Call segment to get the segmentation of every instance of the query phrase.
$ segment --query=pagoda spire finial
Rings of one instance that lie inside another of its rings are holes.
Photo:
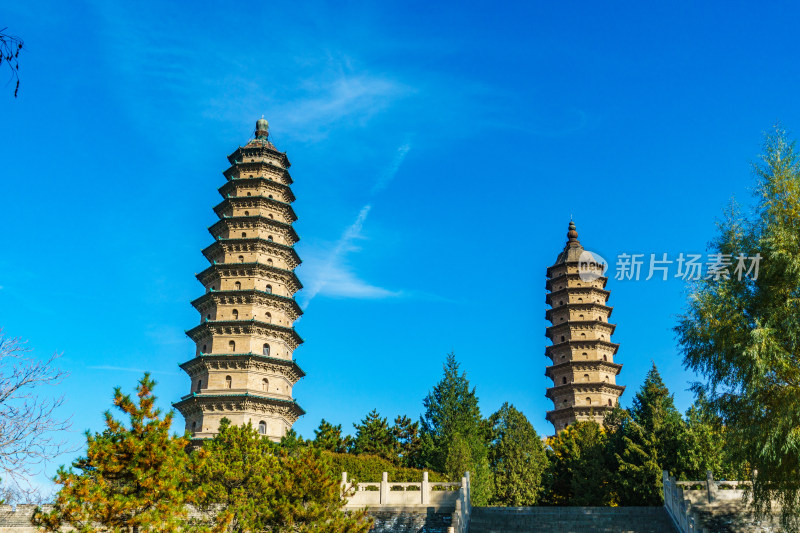
[[[257,120],[256,126],[255,133],[257,139],[267,139],[269,134],[268,127],[268,121],[262,117],[262,118]]]
[[[571,218],[569,223],[567,236],[568,238],[568,242],[572,243],[573,242],[578,243],[578,233],[576,227],[574,223]]]

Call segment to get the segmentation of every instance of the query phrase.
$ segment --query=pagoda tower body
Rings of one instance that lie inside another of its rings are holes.
[[[191,391],[174,405],[185,418],[187,430],[198,440],[216,435],[221,419],[226,418],[236,425],[251,423],[261,434],[278,441],[304,412],[293,399],[292,390],[295,383],[305,375],[293,358],[293,351],[303,342],[292,326],[302,313],[294,298],[295,293],[303,287],[293,271],[301,262],[293,247],[299,239],[291,224],[297,219],[290,204],[295,200],[290,187],[289,160],[268,139],[268,122],[261,118],[257,123],[255,138],[229,156],[230,167],[224,172],[227,182],[218,190],[224,199],[214,209],[220,220],[208,228],[215,242],[202,251],[211,266],[195,276],[205,286],[205,294],[191,303],[200,314],[200,324],[185,333],[196,343],[195,357],[180,366],[191,378]]]
[[[616,384],[616,378],[623,366],[613,361],[620,345],[610,342],[616,326],[608,323],[613,307],[606,306],[610,294],[605,288],[608,278],[603,276],[604,266],[581,246],[574,223],[570,222],[566,246],[553,265],[547,269],[546,303],[550,305],[545,316],[552,325],[546,329],[546,335],[552,343],[544,353],[553,363],[546,368],[545,375],[553,380],[553,386],[547,389],[546,396],[554,402],[554,409],[547,412],[546,417],[554,426],[557,433],[573,422],[593,420],[601,424],[606,414],[616,406],[625,387]]]

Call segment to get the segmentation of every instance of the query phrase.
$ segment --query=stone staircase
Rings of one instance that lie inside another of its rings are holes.
[[[370,533],[446,533],[451,524],[452,517],[450,512],[438,512],[433,508],[397,508],[379,507],[369,509],[368,513],[374,520]]]
[[[473,507],[468,533],[520,533],[525,532],[576,533],[676,533],[664,507],[559,507],[483,508]]]

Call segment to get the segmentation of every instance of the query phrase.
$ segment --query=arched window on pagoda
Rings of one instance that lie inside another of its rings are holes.
[[[232,312],[232,316],[234,320],[238,320],[239,316],[239,314],[238,310],[234,309]]]
[[[236,347],[235,342],[233,341],[229,341],[228,345],[229,347],[229,353],[235,353]]]
[[[225,379],[225,388],[230,389],[232,388],[232,377],[230,376],[226,376]]]
[[[590,381],[589,380],[589,376],[588,374],[584,374],[583,379],[586,382]]]
[[[242,286],[241,287],[241,282],[238,282],[238,281],[234,283],[234,287],[236,291],[241,290]]]
[[[592,401],[591,403],[591,398],[589,397],[586,398],[586,403],[587,405],[591,405]]]
[[[265,320],[267,323],[271,323],[272,322],[272,318],[271,313],[267,312],[265,316]]]
[[[272,235],[268,235],[267,239],[269,242],[273,242],[273,237]]]
[[[562,384],[566,384],[567,383],[567,379],[566,377],[562,377]]]
[[[270,348],[269,344],[265,343],[263,345],[263,355],[265,356],[269,356],[270,354]]]
[[[245,256],[241,255],[239,257],[238,255],[238,260],[240,263],[244,263],[244,257]]]
[[[614,406],[612,405],[612,401],[610,398],[608,401],[608,406]]]
[[[273,266],[273,260],[270,258],[268,258],[267,261],[267,265],[269,266]]]
[[[265,392],[269,391],[269,382],[267,378],[264,378],[262,381],[262,391],[266,391]]]
[[[246,238],[247,237],[247,233],[246,232],[242,232],[241,235],[242,238]]]
[[[268,284],[267,286],[266,284],[265,292],[271,294],[272,292],[272,286]]]
[[[607,359],[607,355],[604,355],[603,358],[604,362],[605,361],[609,360]]]
[[[249,211],[245,211],[244,214],[245,216],[249,216]]]
[[[267,425],[265,421],[260,421],[258,425],[258,433],[262,435],[266,435],[267,431]]]

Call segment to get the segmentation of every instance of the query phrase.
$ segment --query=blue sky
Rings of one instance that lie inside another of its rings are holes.
[[[292,160],[303,290],[298,296],[307,313],[295,326],[307,342],[294,354],[308,375],[295,387],[295,396],[308,413],[294,427],[308,438],[323,417],[348,429],[374,407],[387,416],[420,415],[422,398],[439,378],[445,354],[453,349],[479,395],[486,416],[507,400],[525,412],[540,433],[548,434],[544,346],[545,271],[563,247],[568,220],[573,216],[583,244],[613,263],[618,253],[702,253],[730,197],[750,203],[751,163],[757,159],[764,131],[780,120],[790,132],[798,125],[797,7],[789,3],[552,3],[252,3],[76,2],[7,2],[0,10],[0,25],[25,38],[19,99],[9,84],[0,94],[4,138],[0,146],[5,200],[1,215],[4,253],[0,259],[0,322],[6,334],[25,338],[41,357],[58,350],[70,375],[62,387],[75,427],[67,437],[80,444],[84,429],[99,430],[115,384],[131,391],[143,370],[153,371],[164,408],[188,391],[190,381],[176,366],[193,355],[192,344],[183,334],[199,320],[189,302],[202,293],[194,275],[207,265],[199,250],[208,245],[226,156],[247,140],[262,113],[271,123],[272,140]],[[687,383],[698,378],[683,370],[672,329],[686,299],[684,282],[609,281],[623,371],[617,382],[629,386],[621,401],[626,407],[654,360],[683,411],[692,403]]]

